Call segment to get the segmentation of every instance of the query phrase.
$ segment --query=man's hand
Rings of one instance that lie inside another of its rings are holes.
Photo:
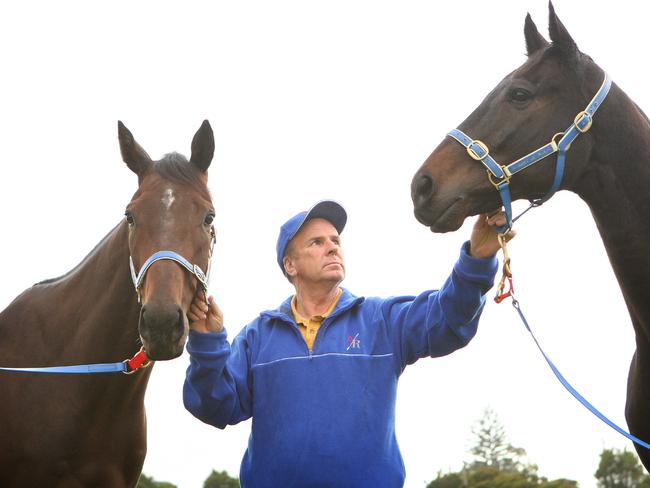
[[[200,288],[196,293],[187,315],[190,322],[189,326],[193,330],[203,333],[212,332],[220,332],[224,329],[223,324],[223,315],[221,311],[214,301],[213,295],[209,297],[206,303],[205,294]]]
[[[475,223],[472,232],[470,240],[470,255],[479,258],[487,258],[493,256],[501,248],[497,238],[497,233],[494,227],[505,225],[506,221],[505,213],[500,210],[489,214],[480,214]],[[505,234],[506,242],[515,237],[515,231],[511,229]]]

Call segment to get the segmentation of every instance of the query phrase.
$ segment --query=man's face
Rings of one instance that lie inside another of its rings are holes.
[[[284,261],[287,272],[293,279],[293,284],[309,284],[332,283],[337,286],[345,277],[345,271],[344,258],[339,235],[335,227],[327,220],[318,218],[307,221],[291,241]]]

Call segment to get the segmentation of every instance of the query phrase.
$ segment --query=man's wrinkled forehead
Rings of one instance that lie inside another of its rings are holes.
[[[311,240],[317,238],[340,238],[338,231],[336,229],[332,223],[325,219],[319,218],[314,218],[305,222],[290,242],[299,242],[307,240]]]

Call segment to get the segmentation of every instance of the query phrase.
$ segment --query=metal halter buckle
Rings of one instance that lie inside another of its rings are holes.
[[[207,279],[201,268],[196,264],[193,265],[193,270],[194,274],[200,283],[204,288],[207,288]]]
[[[576,116],[574,120],[574,124],[577,130],[582,133],[586,133],[590,128],[593,122],[592,116],[588,113],[585,111],[580,111]],[[579,124],[582,121],[584,117],[587,117],[588,122],[586,126],[582,129]]]
[[[480,161],[489,155],[489,150],[485,143],[479,140],[473,140],[466,148],[467,151],[470,157],[475,160]],[[473,146],[474,144],[478,145],[485,153],[482,157],[474,150]]]
[[[565,132],[559,132],[555,134],[554,134],[550,142],[552,145],[554,152],[556,152],[560,150],[559,146],[559,142],[561,141],[565,134]],[[564,151],[568,151],[569,150],[571,146],[571,141],[564,149]]]
[[[503,170],[504,175],[499,181],[495,181],[496,176],[494,176],[492,172],[488,170],[487,173],[489,180],[498,191],[503,184],[508,184],[510,181],[511,174],[505,167],[501,166],[502,172]]]

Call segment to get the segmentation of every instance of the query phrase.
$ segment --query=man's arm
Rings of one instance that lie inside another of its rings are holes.
[[[498,264],[495,255],[500,248],[494,225],[505,225],[505,217],[502,212],[491,215],[480,215],[475,224],[470,241],[465,243],[450,276],[439,290],[425,292],[415,297],[401,297],[387,300],[382,307],[383,316],[389,330],[397,344],[402,367],[426,356],[443,356],[463,347],[474,337],[485,301],[485,293],[492,287]],[[511,230],[506,236],[508,240],[515,235]]]
[[[252,410],[249,377],[249,357],[245,329],[236,337],[231,346],[226,339],[227,335],[223,325],[223,315],[211,296],[206,303],[204,293],[198,291],[188,313],[191,328],[188,340],[187,349],[190,355],[190,365],[187,371],[183,391],[183,399],[186,409],[203,422],[222,428],[229,424],[235,424],[250,417]]]

